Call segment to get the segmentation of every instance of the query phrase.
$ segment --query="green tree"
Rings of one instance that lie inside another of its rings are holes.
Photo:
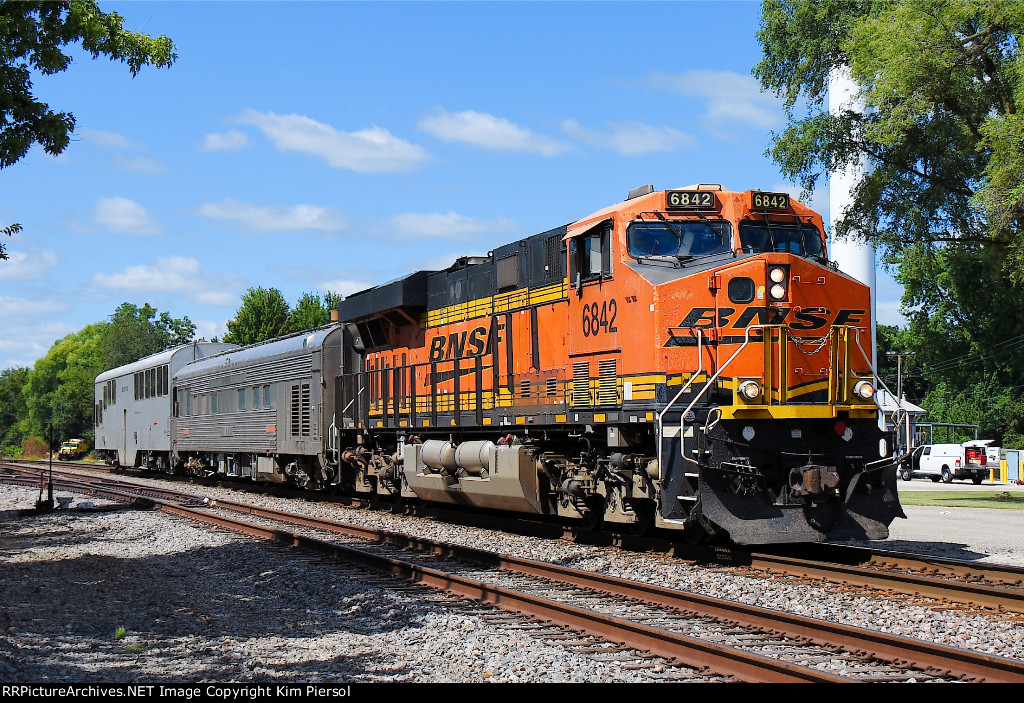
[[[28,413],[28,424],[24,434],[49,438],[52,423],[54,441],[74,437],[93,438],[93,406],[95,377],[106,368],[101,346],[107,323],[96,323],[54,342],[46,355],[35,363],[22,390],[23,396]]]
[[[101,344],[102,353],[107,368],[114,368],[172,347],[192,341],[196,328],[187,316],[180,319],[171,318],[167,312],[160,313],[157,319],[157,310],[147,303],[141,308],[126,302],[117,308],[104,328]]]
[[[227,322],[227,334],[223,337],[223,342],[246,345],[274,338],[289,333],[289,305],[279,290],[275,288],[266,289],[257,287],[248,290],[242,297],[242,304],[236,312],[235,318]]]
[[[15,223],[14,224],[0,228],[0,234],[11,236],[22,231],[22,225]],[[5,252],[5,244],[0,241],[0,260],[5,260],[9,258]]]
[[[49,0],[40,2],[0,2],[0,168],[8,167],[22,158],[34,143],[40,144],[48,154],[57,155],[63,152],[75,127],[75,118],[70,112],[56,112],[47,104],[37,99],[33,92],[32,73],[50,75],[64,71],[72,64],[72,56],[65,50],[72,45],[79,45],[94,58],[104,56],[126,63],[133,78],[145,66],[168,67],[177,59],[173,44],[167,36],[152,37],[123,28],[123,17],[115,13],[103,13],[93,0],[80,0],[57,2]]]
[[[0,372],[0,451],[6,446],[20,446],[25,437],[26,428],[22,423],[26,420],[27,410],[23,390],[28,381],[30,370],[26,368],[8,368]]]
[[[970,243],[1020,248],[1019,192],[1004,183],[1021,169],[1020,124],[1017,113],[1024,72],[1019,42],[1024,28],[1024,5],[1014,0],[882,1],[872,2],[765,0],[759,35],[765,58],[753,69],[764,87],[784,97],[789,123],[783,133],[775,135],[770,152],[785,174],[810,190],[824,172],[866,160],[870,167],[855,186],[853,207],[838,220],[836,236],[858,231],[895,257],[907,246]],[[849,108],[833,116],[825,109],[829,73],[848,68],[868,108],[863,113]],[[1007,227],[996,227],[986,216],[985,202],[1005,212]],[[802,99],[808,107],[806,116],[796,117],[795,109]],[[993,189],[997,174],[1003,190]]]
[[[328,292],[322,299],[319,295],[312,293],[304,293],[289,315],[289,331],[298,332],[316,328],[328,324],[330,320],[330,311],[337,308],[337,300],[341,297]]]

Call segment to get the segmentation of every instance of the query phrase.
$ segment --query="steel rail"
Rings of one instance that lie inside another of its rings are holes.
[[[299,516],[231,501],[218,501],[217,505],[233,510],[387,543],[395,546],[426,551],[442,556],[461,558],[499,568],[579,586],[594,588],[619,596],[640,600],[775,633],[825,646],[836,646],[848,651],[865,651],[879,659],[938,672],[943,675],[994,682],[1024,683],[1024,662],[868,629],[813,619],[807,617],[624,579],[594,572],[583,571],[553,564],[493,553],[488,551],[378,530],[343,524],[320,518]]]
[[[953,602],[967,603],[976,606],[1024,612],[1024,590],[1006,588],[995,585],[949,580],[938,577],[829,562],[821,562],[782,556],[755,553],[751,555],[750,567],[758,569],[800,577],[821,579],[845,584],[882,590],[891,590]],[[912,558],[905,558],[903,564],[913,564]]]
[[[855,681],[848,678],[657,628],[456,575],[273,528],[265,527],[168,503],[158,503],[160,508],[171,513],[312,551],[351,562],[405,579],[490,604],[511,612],[525,614],[697,668],[707,669],[748,682],[794,683],[799,682],[836,683]]]

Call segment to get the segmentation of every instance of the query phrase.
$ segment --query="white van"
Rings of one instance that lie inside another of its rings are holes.
[[[945,444],[923,445],[909,470],[901,470],[901,477],[907,480],[913,476],[925,476],[936,482],[940,480],[948,484],[955,479],[970,479],[977,485],[990,475],[984,447],[993,440],[975,440],[961,444]]]

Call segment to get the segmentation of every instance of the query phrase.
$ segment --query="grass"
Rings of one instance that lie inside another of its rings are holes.
[[[1006,491],[989,493],[962,491],[901,491],[899,495],[900,502],[904,505],[982,508],[988,508],[1018,510],[1024,510],[1024,493],[1013,493]]]

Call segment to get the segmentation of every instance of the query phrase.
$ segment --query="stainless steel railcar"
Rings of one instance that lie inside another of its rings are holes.
[[[237,347],[230,343],[194,342],[160,352],[137,361],[102,373],[95,379],[94,412],[95,444],[97,455],[109,464],[117,466],[157,468],[167,470],[171,468],[169,457],[171,448],[170,420],[172,405],[169,380],[188,363]]]
[[[328,441],[332,429],[336,375],[342,364],[342,342],[346,335],[345,327],[334,325],[234,350],[187,365],[173,377],[174,409],[171,420],[174,465],[193,475],[223,475],[275,482],[291,481],[299,485],[317,488],[337,484],[336,460],[328,458]]]

